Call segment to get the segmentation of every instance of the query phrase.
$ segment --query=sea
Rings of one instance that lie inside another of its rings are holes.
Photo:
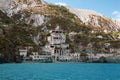
[[[13,64],[0,64],[0,80],[120,80],[120,64],[108,63],[87,63],[71,62],[66,62],[68,63],[62,62],[57,62],[55,63],[29,63]]]

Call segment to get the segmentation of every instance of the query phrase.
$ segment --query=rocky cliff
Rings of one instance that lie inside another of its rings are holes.
[[[40,47],[45,45],[47,35],[50,35],[45,33],[41,30],[46,25],[48,30],[55,29],[56,25],[60,25],[63,30],[64,30],[66,35],[68,36],[67,39],[67,43],[69,43],[73,52],[79,52],[84,51],[91,52],[95,53],[100,52],[110,53],[110,48],[114,49],[119,48],[120,48],[119,43],[120,45],[120,23],[101,14],[91,10],[77,9],[59,5],[55,5],[45,2],[42,0],[0,0],[0,26],[0,53],[14,53],[17,49],[17,48],[25,46],[33,46]],[[105,44],[110,44],[108,45]]]

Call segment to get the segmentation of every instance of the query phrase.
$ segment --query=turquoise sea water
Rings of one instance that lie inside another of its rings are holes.
[[[24,63],[22,64],[0,64],[0,80],[120,80],[120,64],[103,64],[87,63]]]

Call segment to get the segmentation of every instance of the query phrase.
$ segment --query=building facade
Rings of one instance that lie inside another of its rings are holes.
[[[27,51],[29,51],[25,48],[26,49],[19,49],[19,55],[25,57],[27,56]]]
[[[61,57],[61,59],[64,58],[69,59],[67,58],[71,55],[70,54],[69,44],[66,44],[66,36],[63,31],[63,29],[62,31],[58,25],[55,29],[56,30],[51,30],[50,33],[50,37],[49,35],[47,39],[48,41],[48,42],[43,49],[45,52],[50,53],[50,55],[57,57],[60,59]]]

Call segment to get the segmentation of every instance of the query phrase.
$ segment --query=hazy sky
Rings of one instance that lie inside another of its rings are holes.
[[[69,6],[75,8],[89,9],[94,10],[97,12],[101,13],[106,16],[120,20],[120,0],[45,0],[45,1],[53,3],[57,3]]]

